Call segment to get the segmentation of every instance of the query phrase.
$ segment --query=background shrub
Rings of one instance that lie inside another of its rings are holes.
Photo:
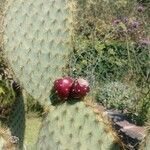
[[[0,52],[0,116],[5,117],[9,114],[12,106],[15,101],[15,93],[14,91],[11,82],[12,84],[12,78],[10,74],[9,73],[9,69],[8,69],[6,64],[2,58],[2,54]]]
[[[89,1],[85,0],[83,1],[79,0],[78,7],[78,13],[75,26],[75,33],[73,37],[74,41],[74,51],[71,56],[69,65],[70,71],[70,75],[74,77],[82,76],[88,79],[90,83],[92,91],[91,94],[94,100],[97,94],[100,94],[101,90],[108,94],[107,103],[104,100],[103,96],[98,99],[102,104],[108,108],[118,109],[123,111],[128,110],[128,115],[132,118],[135,123],[142,124],[147,120],[147,116],[150,105],[147,101],[150,99],[144,94],[147,88],[149,90],[150,78],[149,62],[150,36],[149,28],[150,20],[150,15],[149,10],[148,1],[126,0],[91,0]],[[111,84],[115,84],[117,92],[113,89],[108,92],[109,87]],[[134,95],[139,95],[138,98]],[[117,99],[113,98],[115,95]],[[137,93],[136,89],[138,89],[138,94]],[[106,86],[106,85],[108,85],[108,90]]]
[[[98,103],[100,103],[104,106],[111,109],[114,108],[122,111],[126,111],[130,112],[130,111],[134,112],[137,104],[138,102],[138,98],[139,98],[138,94],[138,90],[136,86],[131,86],[133,87],[124,84],[118,81],[119,82],[115,81],[117,82],[109,82],[103,86],[99,92],[97,94],[97,99]]]

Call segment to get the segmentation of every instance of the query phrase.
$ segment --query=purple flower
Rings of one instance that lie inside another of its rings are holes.
[[[148,38],[144,38],[140,40],[140,43],[144,45],[150,45],[150,39]]]
[[[142,12],[146,9],[142,6],[138,6],[137,9],[138,12]]]
[[[138,21],[133,21],[132,20],[131,25],[133,28],[138,28],[140,24]]]
[[[115,20],[114,19],[112,23],[113,25],[117,25],[122,21],[120,19],[116,19]]]

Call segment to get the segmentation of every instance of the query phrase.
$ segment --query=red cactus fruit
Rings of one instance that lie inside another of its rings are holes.
[[[67,100],[69,96],[72,85],[74,80],[70,77],[66,77],[58,79],[54,82],[54,87],[55,91],[60,99],[63,100]]]
[[[88,81],[82,78],[78,78],[80,79],[76,79],[73,84],[71,90],[71,97],[75,98],[80,99],[86,96],[88,92],[89,94],[90,90],[90,89]]]

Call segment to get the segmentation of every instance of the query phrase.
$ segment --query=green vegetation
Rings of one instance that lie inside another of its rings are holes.
[[[74,77],[83,76],[89,79],[91,86],[93,99],[98,96],[98,102],[108,109],[115,109],[122,110],[122,112],[126,112],[127,109],[128,114],[134,122],[142,126],[148,118],[150,105],[149,100],[149,86],[150,82],[149,77],[149,53],[150,43],[149,20],[150,16],[148,12],[149,9],[146,3],[139,3],[135,0],[131,1],[127,0],[117,0],[113,1],[109,0],[107,1],[101,0],[101,2],[95,1],[80,1],[80,4],[77,18],[76,33],[74,39],[74,51],[70,60],[70,75]]]

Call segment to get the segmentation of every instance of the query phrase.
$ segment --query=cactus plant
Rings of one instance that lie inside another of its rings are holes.
[[[100,109],[96,108],[98,106],[94,106],[91,102],[86,102],[86,103],[81,101],[75,103],[75,101],[71,100],[70,103],[65,103],[61,105],[59,105],[53,108],[52,109],[44,120],[44,121],[41,128],[38,141],[36,149],[39,150],[49,149],[58,150],[92,150],[90,149],[97,150],[101,149],[104,150],[116,150],[120,149],[117,137],[110,126],[109,127],[110,124]]]
[[[42,104],[50,104],[49,97],[54,80],[64,75],[67,70],[67,60],[73,46],[69,43],[72,35],[73,17],[74,5],[75,5],[73,0],[45,0],[44,2],[39,0],[36,1],[32,0],[27,1],[23,0],[19,1],[17,0],[13,0],[7,3],[7,8],[4,14],[3,35],[3,47],[5,55],[10,65],[16,76],[25,90]],[[43,119],[43,124],[40,131],[36,149],[60,149],[67,149],[71,150],[82,149],[104,149],[109,150],[113,149],[115,150],[120,149],[117,137],[113,131],[109,122],[102,114],[100,110],[96,109],[94,105],[82,102],[75,103],[72,99],[69,105],[67,102],[60,105],[50,106],[50,111],[47,117]],[[19,96],[15,106],[10,117],[9,126],[13,135],[20,137],[20,149],[22,149],[23,141],[25,115],[24,114],[24,106],[23,101]],[[89,107],[85,106],[89,104]]]
[[[5,55],[11,67],[21,84],[29,94],[31,94],[35,99],[39,100],[41,104],[45,104],[50,93],[53,83],[55,79],[63,76],[67,70],[67,63],[69,54],[71,51],[70,40],[72,29],[72,16],[73,4],[71,5],[72,1],[66,0],[56,0],[36,1],[32,0],[28,1],[21,1],[13,0],[7,3],[7,8],[4,14],[3,33],[3,47]]]

